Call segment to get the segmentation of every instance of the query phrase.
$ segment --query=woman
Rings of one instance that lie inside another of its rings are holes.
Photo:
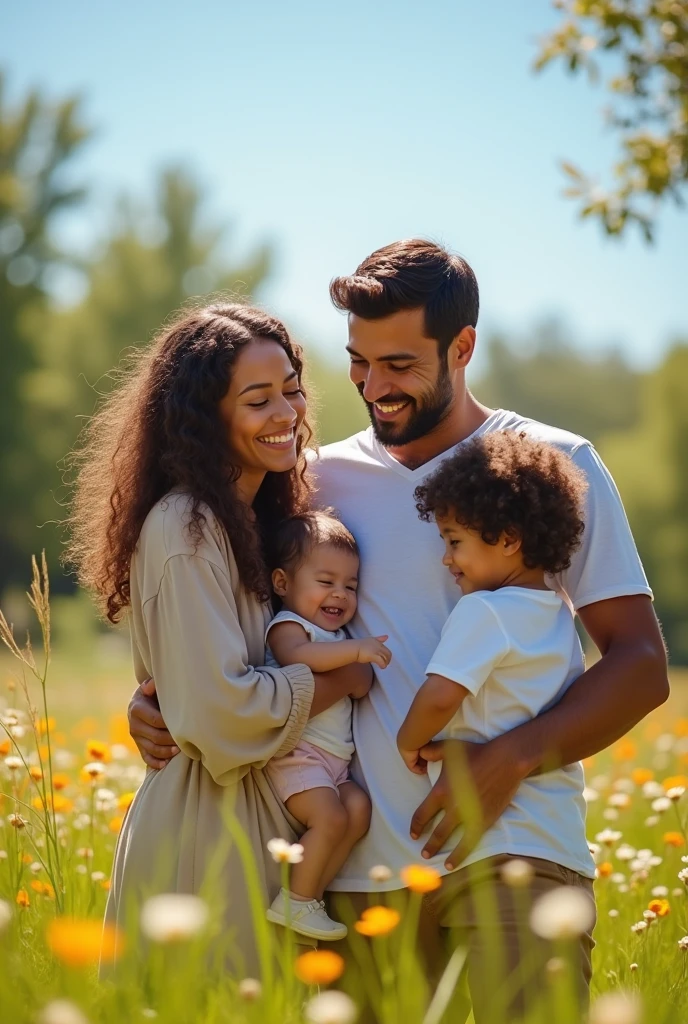
[[[129,610],[136,680],[155,678],[161,711],[181,753],[160,771],[149,771],[128,813],[116,849],[107,919],[125,928],[130,910],[151,892],[198,892],[212,863],[214,904],[224,908],[222,935],[234,934],[237,969],[256,971],[257,961],[248,891],[239,855],[227,835],[227,808],[231,808],[249,839],[267,907],[280,887],[279,869],[266,852],[266,842],[277,835],[294,842],[296,824],[274,793],[261,769],[271,757],[286,754],[297,742],[307,720],[347,694],[362,695],[370,684],[370,668],[362,665],[315,678],[303,664],[280,669],[262,667],[270,590],[263,552],[275,522],[305,507],[309,491],[303,450],[309,439],[300,351],[279,321],[254,308],[218,303],[183,315],[138,356],[121,386],[89,424],[72,517],[73,539],[68,556],[78,564],[81,583],[95,589],[111,622]]]

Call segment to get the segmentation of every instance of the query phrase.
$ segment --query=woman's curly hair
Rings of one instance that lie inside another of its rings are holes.
[[[558,573],[569,567],[572,553],[579,547],[584,527],[583,506],[587,485],[585,476],[566,455],[554,446],[511,431],[486,433],[464,443],[414,492],[420,518],[426,521],[436,517],[453,517],[466,528],[477,531],[486,543],[496,544],[503,534],[520,539],[524,565],[528,568],[540,568],[549,573]]]
[[[173,488],[191,495],[189,533],[194,544],[200,543],[205,520],[203,506],[211,511],[231,539],[242,583],[262,601],[270,599],[270,584],[263,549],[264,539],[278,522],[306,507],[309,494],[304,448],[313,435],[305,419],[297,433],[297,465],[290,473],[267,473],[251,510],[238,497],[234,486],[240,472],[232,463],[218,406],[229,386],[233,365],[243,347],[255,339],[276,341],[285,351],[302,384],[302,353],[280,321],[253,307],[221,302],[190,311],[186,310],[160,332],[149,347],[131,356],[117,387],[87,424],[80,446],[67,461],[77,471],[71,513],[65,524],[72,530],[64,560],[77,568],[79,582],[95,591],[109,620],[115,623],[130,602],[130,565],[142,527],[151,508]]]

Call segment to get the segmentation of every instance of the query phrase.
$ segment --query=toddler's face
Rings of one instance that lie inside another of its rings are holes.
[[[356,611],[359,561],[352,552],[340,549],[328,544],[321,544],[316,546],[298,568],[293,572],[277,569],[273,575],[273,585],[276,592],[282,599],[285,608],[328,631],[336,631],[352,619]]]
[[[515,557],[520,558],[518,552],[521,545],[502,536],[496,545],[486,543],[477,531],[471,530],[460,524],[452,516],[444,517],[436,516],[436,522],[446,546],[443,563],[449,570],[464,594],[482,590],[495,590],[502,586],[512,569]]]

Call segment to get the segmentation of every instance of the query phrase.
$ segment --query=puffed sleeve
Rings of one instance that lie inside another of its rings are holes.
[[[272,756],[285,754],[295,746],[307,721],[312,700],[314,683],[311,671],[303,664],[283,668],[253,667],[248,663],[247,644],[239,622],[235,597],[228,577],[216,564],[197,554],[176,554],[167,559],[158,591],[142,605],[149,645],[151,674],[155,680],[160,707],[168,729],[181,751],[194,760],[200,760],[218,785],[229,784],[236,769],[247,766],[262,767]]]

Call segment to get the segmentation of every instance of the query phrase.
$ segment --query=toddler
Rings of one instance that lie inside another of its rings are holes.
[[[346,926],[329,918],[322,899],[324,889],[334,877],[356,843],[368,830],[371,810],[369,798],[349,776],[349,765],[353,753],[351,697],[345,697],[309,720],[296,747],[287,755],[270,760],[265,770],[287,809],[306,829],[300,841],[304,848],[303,861],[292,868],[289,893],[282,889],[266,913],[270,921],[291,927],[298,933],[318,939],[335,940],[346,936]],[[387,636],[349,639],[344,628],[356,613],[359,564],[359,552],[354,537],[332,513],[314,511],[295,516],[284,524],[277,539],[272,580],[274,591],[283,605],[266,630],[267,664],[305,664],[319,674],[357,662],[387,667],[392,655],[384,643]]]
[[[464,442],[415,493],[420,518],[435,521],[446,546],[443,561],[461,591],[459,602],[447,621],[420,688],[398,733],[398,749],[409,771],[435,778],[440,763],[426,763],[422,748],[433,739],[455,738],[481,744],[515,727],[553,705],[585,668],[570,606],[545,581],[568,567],[584,529],[582,504],[588,483],[572,461],[555,447],[512,432],[492,432]],[[595,869],[585,836],[584,778],[581,764],[574,764],[525,779],[500,819],[489,829],[460,867],[480,862],[480,879],[490,878],[497,892],[499,923],[509,967],[517,970],[523,954],[518,942],[529,933],[527,897],[515,900],[502,878],[505,863],[511,858],[530,861],[531,895],[564,885],[579,887],[590,897],[590,927],[594,917],[592,885]],[[468,874],[462,869],[444,880],[444,899],[452,892],[452,920],[465,930],[470,982],[488,984],[490,950],[483,947]],[[590,976],[591,926],[581,937],[581,972],[577,979],[584,994]],[[447,860],[447,868],[458,867],[453,852]]]

